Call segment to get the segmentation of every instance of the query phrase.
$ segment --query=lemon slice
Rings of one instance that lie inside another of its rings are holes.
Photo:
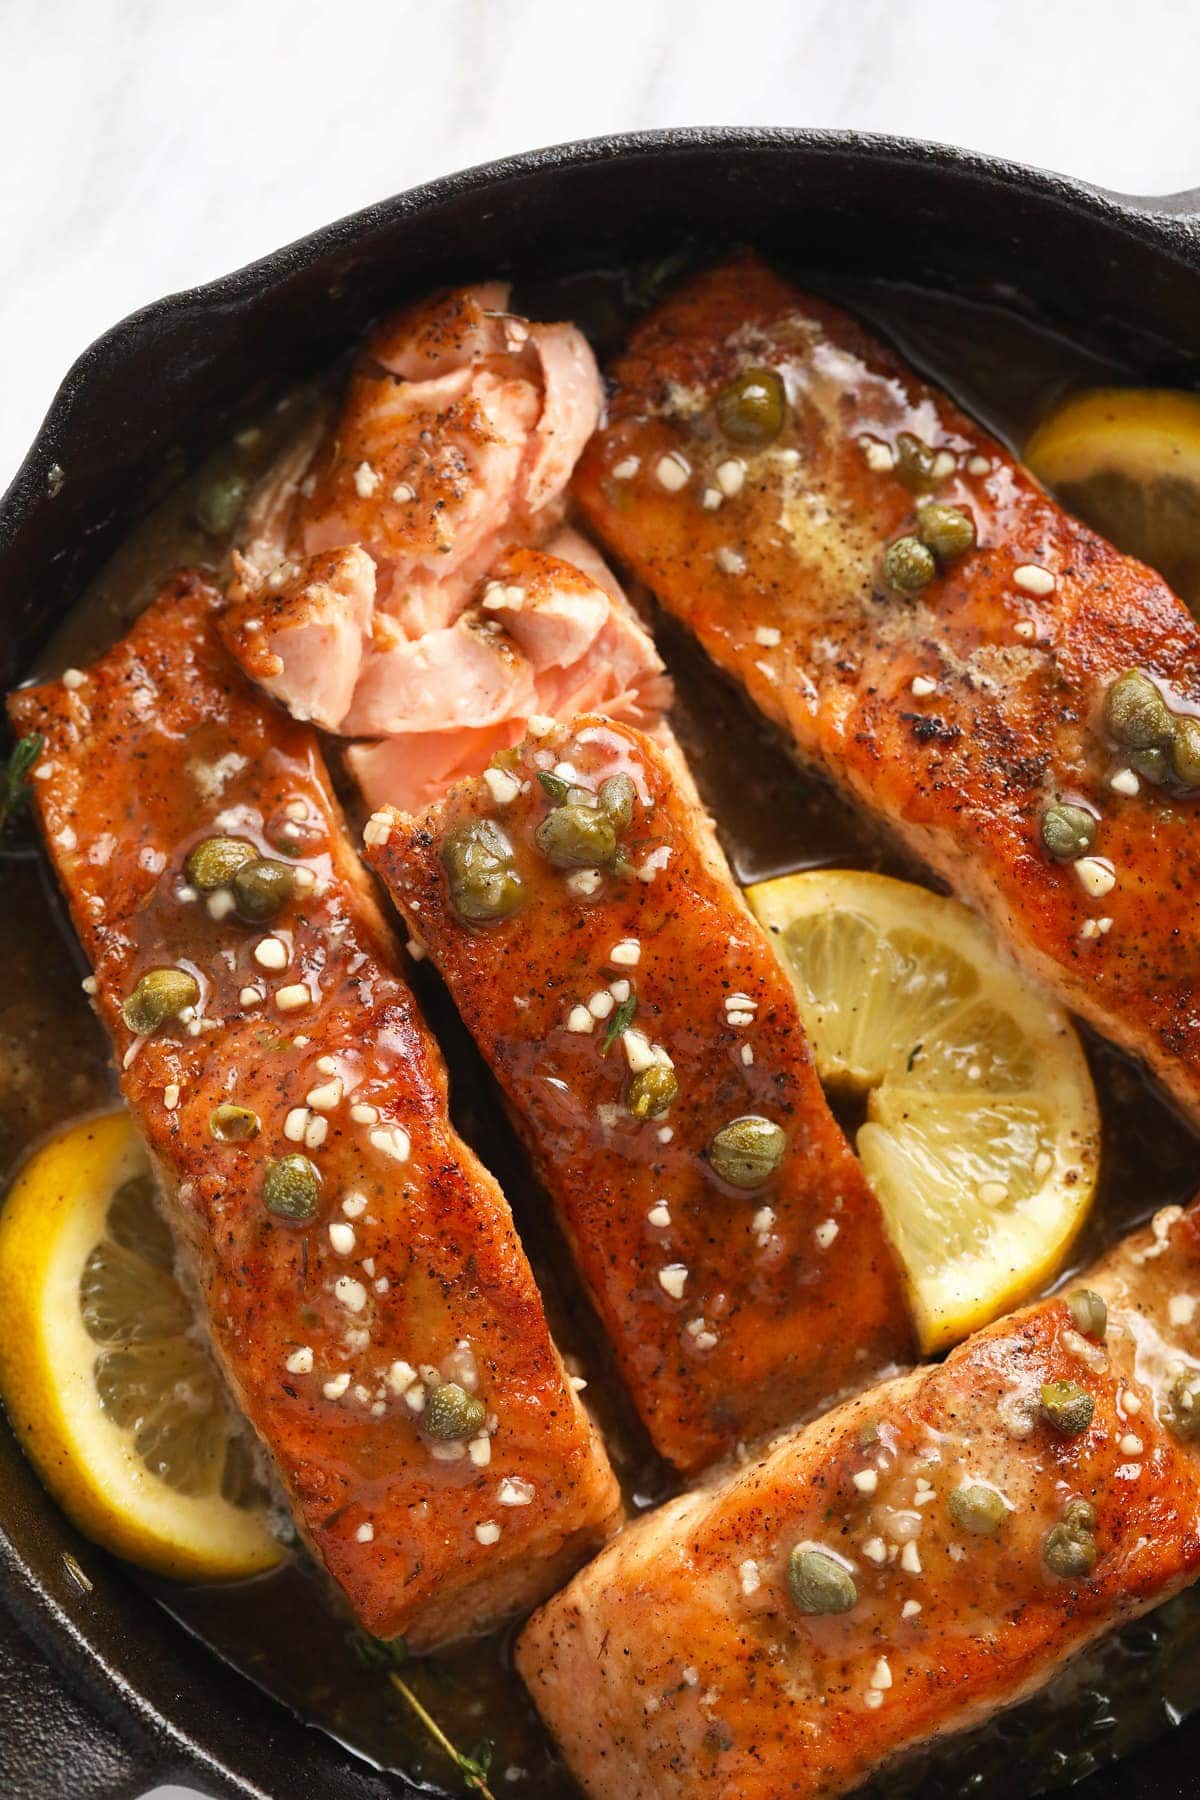
[[[266,1527],[266,1497],[246,1438],[228,1408],[216,1369],[196,1332],[191,1308],[175,1278],[173,1241],[157,1211],[146,1152],[126,1115],[119,1112],[78,1123],[46,1143],[22,1169],[0,1211],[0,1391],[19,1440],[51,1492],[83,1532],[113,1552],[160,1573],[187,1579],[228,1579],[256,1573],[279,1560],[281,1549]]]
[[[1036,475],[1067,507],[1120,548],[1153,566],[1191,607],[1200,606],[1200,395],[1166,390],[1105,388],[1081,392],[1068,398],[1041,423],[1026,446],[1025,460]]]
[[[927,1353],[942,1350],[1044,1286],[1061,1264],[1089,1209],[1099,1165],[1099,1118],[1092,1082],[1077,1036],[1064,1012],[1001,957],[981,923],[964,906],[906,882],[859,872],[817,870],[761,883],[746,895],[793,981],[820,1075],[828,1086],[866,1098],[866,1120],[857,1133],[857,1148],[905,1270],[922,1346]]]

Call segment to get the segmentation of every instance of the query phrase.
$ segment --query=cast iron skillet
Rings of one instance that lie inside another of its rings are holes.
[[[687,236],[754,243],[821,270],[884,275],[1034,306],[1076,338],[1127,355],[1148,379],[1195,385],[1200,376],[1200,193],[1141,201],[955,150],[875,137],[763,129],[678,131],[599,140],[540,151],[452,176],[365,210],[208,287],[163,299],[110,330],[72,368],[0,509],[0,674],[8,687],[131,524],[237,416],[249,394],[328,361],[383,304],[436,283],[519,269],[554,272],[653,253]],[[0,1596],[12,1617],[0,1613],[0,1792],[10,1800],[121,1800],[161,1781],[181,1780],[213,1796],[259,1796],[266,1800],[364,1800],[416,1791],[369,1768],[232,1673],[132,1583],[120,1565],[81,1540],[45,1495],[7,1430],[0,1424]],[[1183,1800],[1194,1794],[1200,1723],[1191,1723],[1076,1791],[1090,1800]],[[79,1557],[94,1585],[85,1596],[69,1574],[63,1554]]]

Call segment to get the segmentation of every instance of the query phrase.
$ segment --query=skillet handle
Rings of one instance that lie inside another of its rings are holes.
[[[1200,186],[1164,195],[1146,196],[1109,191],[1109,196],[1127,208],[1169,219],[1191,235],[1200,236]]]
[[[104,1719],[77,1696],[0,1606],[0,1791],[6,1800],[134,1800],[164,1778],[160,1760],[148,1748],[140,1750],[120,1737]]]

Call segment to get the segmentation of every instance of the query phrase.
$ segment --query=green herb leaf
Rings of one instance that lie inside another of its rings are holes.
[[[465,1777],[467,1789],[482,1795],[482,1800],[494,1800],[494,1796],[487,1784],[494,1749],[489,1742],[477,1746],[473,1755],[467,1755],[456,1748],[407,1683],[393,1671],[387,1675],[391,1685],[404,1699],[435,1741]]]
[[[40,735],[24,736],[18,741],[10,755],[0,782],[0,832],[5,830],[24,804],[29,794],[28,772],[41,755],[45,739]]]
[[[658,257],[646,259],[635,264],[629,282],[637,299],[644,304],[650,304],[660,297],[664,289],[686,270],[695,259],[696,252],[691,246],[684,246]]]
[[[475,1745],[470,1753],[460,1751],[452,1742],[412,1689],[395,1671],[410,1659],[404,1639],[382,1640],[356,1628],[348,1634],[352,1650],[365,1667],[383,1671],[394,1689],[399,1693],[439,1747],[464,1776],[466,1787],[486,1800],[496,1800],[487,1784],[494,1757],[494,1746],[489,1739]],[[436,1665],[427,1663],[426,1668],[436,1671]]]
[[[491,1771],[494,1759],[495,1747],[491,1740],[484,1739],[477,1743],[470,1754],[459,1753],[459,1765],[465,1773],[474,1775],[479,1779],[485,1782]]]
[[[636,991],[631,990],[627,999],[619,1004],[609,1020],[600,1049],[601,1056],[606,1055],[612,1045],[630,1026],[637,1012],[638,1002]]]
[[[547,794],[558,804],[565,802],[570,792],[570,784],[561,777],[550,771],[538,770],[538,779]]]
[[[351,1647],[361,1663],[366,1667],[390,1670],[405,1663],[409,1659],[405,1639],[381,1640],[362,1631],[356,1630],[349,1633]]]

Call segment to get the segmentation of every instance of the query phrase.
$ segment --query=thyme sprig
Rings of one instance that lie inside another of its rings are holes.
[[[600,1049],[600,1055],[605,1056],[616,1040],[628,1030],[637,1012],[638,1002],[636,991],[631,990],[629,996],[617,1006],[609,1020]]]
[[[469,1754],[460,1750],[455,1746],[409,1686],[393,1668],[386,1675],[394,1689],[400,1694],[434,1740],[463,1774],[468,1789],[482,1796],[482,1800],[495,1800],[487,1783],[494,1752],[491,1743],[485,1740]]]
[[[487,1783],[495,1747],[486,1739],[468,1753],[458,1749],[397,1670],[408,1661],[408,1649],[403,1639],[382,1640],[357,1631],[352,1636],[353,1646],[360,1659],[367,1667],[381,1670],[439,1747],[463,1775],[468,1790],[481,1796],[481,1800],[495,1800]]]

